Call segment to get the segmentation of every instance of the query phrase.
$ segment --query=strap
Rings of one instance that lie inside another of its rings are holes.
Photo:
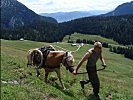
[[[45,68],[54,69],[56,68],[60,68],[60,65],[56,66],[53,66],[45,65]]]

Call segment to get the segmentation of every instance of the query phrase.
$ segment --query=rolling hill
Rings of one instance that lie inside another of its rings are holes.
[[[103,37],[112,39],[119,43],[120,44],[128,45],[132,45],[133,43],[133,33],[132,35],[133,29],[133,15],[123,15],[119,16],[110,16],[106,17],[102,16],[88,17],[77,19],[67,22],[62,23],[58,24],[60,25],[60,29],[63,34],[69,35],[75,33],[73,32],[83,33],[81,34],[98,35],[103,36]]]
[[[105,42],[110,44],[114,44],[117,45],[118,43],[110,39],[109,39],[96,35],[82,34],[78,33],[74,32],[76,33],[70,35],[70,38],[69,35],[66,35],[63,40],[63,42],[66,42],[71,41],[76,42],[77,39],[83,40],[84,39],[88,40],[97,41]]]
[[[28,40],[22,41],[1,40],[1,96],[2,100],[16,99],[27,100],[42,100],[46,99],[51,100],[51,99],[58,100],[86,100],[91,99],[89,100],[94,100],[94,98],[91,85],[90,84],[85,86],[85,93],[82,92],[81,89],[79,82],[82,79],[86,79],[86,75],[79,75],[75,76],[73,75],[69,72],[62,66],[61,68],[61,72],[62,80],[67,90],[63,90],[60,88],[60,84],[58,80],[52,81],[56,77],[56,73],[51,73],[49,77],[49,82],[47,85],[44,81],[44,71],[42,68],[41,73],[41,75],[38,79],[35,74],[36,74],[35,69],[32,67],[28,67],[26,66],[27,62],[26,56],[29,49],[34,48],[45,46],[50,44],[53,45],[57,45],[69,50],[75,50],[78,48],[74,47],[73,48],[70,44],[60,43],[48,43],[42,42],[26,41]],[[133,84],[133,68],[133,64],[132,60],[126,58],[122,55],[117,54],[110,52],[107,48],[103,48],[103,55],[107,65],[106,69],[98,72],[100,79],[101,85],[100,90],[100,94],[103,100],[107,99],[118,100],[132,100],[133,96],[132,86]],[[74,65],[76,66],[79,61],[89,48],[94,47],[91,45],[84,45],[79,51],[73,54],[75,59],[75,61]],[[85,71],[85,62],[78,71],[81,72]],[[100,63],[98,60],[97,67],[100,68]],[[59,50],[61,49],[57,48],[55,49]]]

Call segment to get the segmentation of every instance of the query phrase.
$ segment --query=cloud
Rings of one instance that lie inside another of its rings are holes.
[[[47,5],[53,5],[55,3],[51,1],[47,3],[45,4]]]
[[[37,13],[43,13],[48,12],[46,13],[57,12],[62,12],[77,11],[83,11],[98,10],[110,10],[114,9],[119,5],[126,2],[130,2],[130,0],[17,0],[24,4],[29,8]]]

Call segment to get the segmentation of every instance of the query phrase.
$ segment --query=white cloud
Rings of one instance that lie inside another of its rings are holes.
[[[37,13],[43,13],[48,12],[46,13],[57,12],[62,12],[77,11],[83,11],[98,10],[111,10],[115,8],[119,5],[126,2],[130,2],[130,0],[17,0],[19,1],[25,5],[29,8]]]

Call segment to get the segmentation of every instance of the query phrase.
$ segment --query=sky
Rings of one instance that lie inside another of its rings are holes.
[[[62,12],[80,11],[91,11],[96,10],[109,11],[113,10],[119,5],[126,2],[130,2],[132,0],[16,0],[22,3],[30,9],[39,14],[40,13],[47,13]]]

